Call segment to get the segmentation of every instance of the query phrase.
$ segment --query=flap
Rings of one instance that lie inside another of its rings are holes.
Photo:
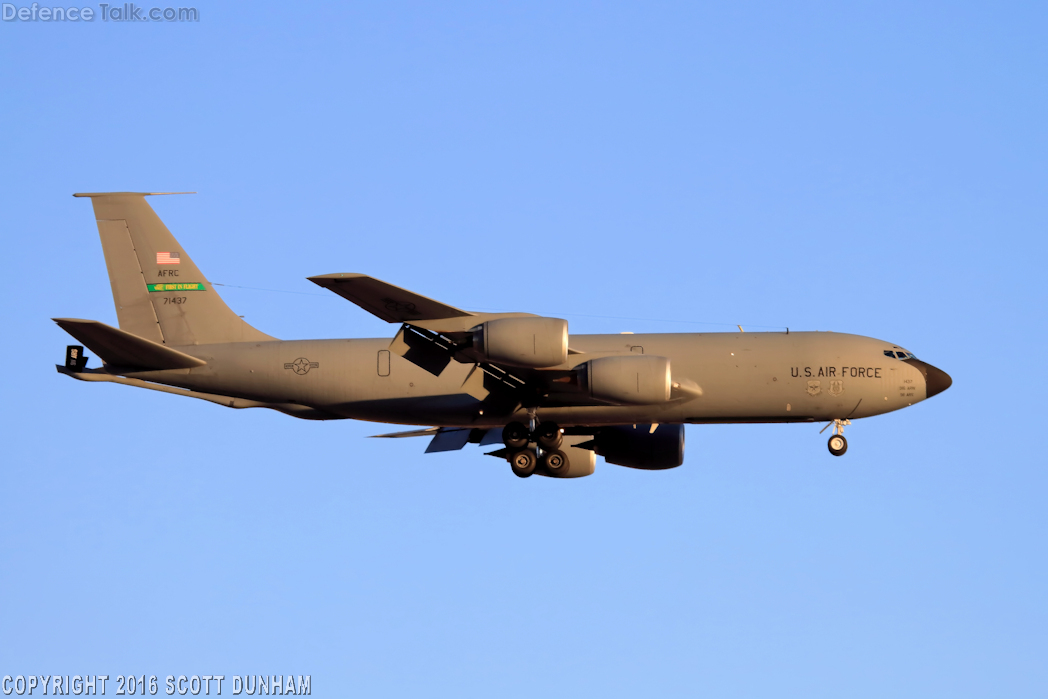
[[[116,367],[149,370],[187,369],[206,365],[205,361],[157,343],[93,320],[57,318],[54,321],[63,329],[90,349],[105,363]]]
[[[372,314],[388,322],[409,323],[416,321],[472,316],[469,312],[443,304],[439,302],[366,275],[353,273],[336,274],[332,274],[309,277],[309,280],[351,301]]]
[[[471,428],[432,427],[428,428],[401,432],[373,435],[374,438],[404,438],[428,436],[433,438],[426,449],[426,453],[430,453],[460,450],[470,441],[470,437],[479,430]],[[483,434],[480,440],[481,445],[501,442],[502,428],[492,430],[480,429]],[[493,432],[497,434],[498,439],[493,441],[489,438]]]
[[[461,450],[468,443],[471,432],[471,428],[441,428],[428,445],[425,453],[432,453]]]
[[[404,358],[435,376],[440,376],[451,361],[455,351],[453,346],[444,338],[437,334],[424,331],[409,325],[403,325],[389,346],[389,351]]]
[[[482,447],[497,444],[503,444],[503,428],[497,428],[489,429],[482,438],[479,444]]]

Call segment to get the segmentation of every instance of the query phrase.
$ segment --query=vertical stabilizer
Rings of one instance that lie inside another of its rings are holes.
[[[145,200],[146,193],[86,193],[73,196],[91,198],[110,278],[120,329],[151,341],[171,345],[189,345],[249,341],[265,341],[275,339],[250,326],[227,306],[171,233]]]

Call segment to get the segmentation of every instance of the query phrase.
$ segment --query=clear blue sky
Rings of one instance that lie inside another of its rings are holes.
[[[310,674],[317,697],[1043,697],[1048,680],[1048,478],[1041,425],[1045,392],[1045,234],[1048,227],[1048,10],[1043,3],[373,3],[203,3],[198,24],[0,24],[0,95],[3,316],[5,360],[0,411],[0,674]],[[817,426],[689,426],[685,466],[652,474],[605,465],[579,482],[513,478],[506,464],[471,451],[423,456],[424,442],[366,440],[384,425],[304,422],[266,411],[237,411],[151,392],[74,382],[54,372],[69,339],[49,317],[116,318],[90,205],[73,191],[199,191],[151,202],[212,282],[297,293],[223,289],[226,300],[256,326],[280,338],[389,336],[394,329],[304,280],[311,274],[362,271],[460,307],[560,314],[576,332],[732,330],[734,324],[859,333],[897,342],[953,375],[954,388],[922,405],[850,426],[848,455],[833,459]]]

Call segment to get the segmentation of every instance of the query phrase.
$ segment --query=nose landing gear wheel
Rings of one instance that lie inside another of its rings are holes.
[[[830,437],[828,443],[828,448],[831,454],[835,456],[842,456],[847,450],[847,441],[843,435],[835,434]]]
[[[543,457],[543,461],[547,472],[552,476],[557,477],[562,477],[566,475],[570,467],[569,460],[564,452],[557,450],[546,451]]]
[[[554,450],[559,448],[563,440],[563,436],[558,424],[551,422],[543,422],[536,429],[534,435],[534,439],[543,450]]]
[[[847,441],[844,437],[843,433],[844,427],[851,424],[850,420],[846,418],[836,418],[827,424],[820,432],[821,434],[832,425],[834,429],[828,442],[828,448],[831,454],[835,456],[842,456],[847,450]]]
[[[511,455],[509,460],[513,474],[521,478],[526,478],[530,476],[534,473],[537,463],[536,454],[530,450],[521,450]]]

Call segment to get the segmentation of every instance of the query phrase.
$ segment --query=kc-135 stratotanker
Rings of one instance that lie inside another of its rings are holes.
[[[852,420],[896,411],[938,394],[952,385],[951,377],[896,344],[867,337],[829,332],[799,332],[573,335],[566,320],[523,313],[475,313],[455,308],[360,273],[318,275],[309,279],[399,328],[391,339],[278,340],[250,326],[227,306],[146,201],[147,193],[76,193],[91,199],[112,287],[119,329],[94,320],[58,318],[54,321],[83,345],[69,346],[59,372],[80,380],[112,382],[201,399],[232,408],[269,408],[305,420],[351,419],[430,427],[378,437],[431,436],[427,452],[458,450],[468,443],[501,447],[489,453],[508,461],[514,474],[572,478],[593,474],[596,454],[612,464],[650,470],[674,468],[684,463],[684,424],[822,422],[834,427],[827,446],[836,457],[848,450],[843,430]],[[84,345],[102,360],[102,367],[87,369]]]

